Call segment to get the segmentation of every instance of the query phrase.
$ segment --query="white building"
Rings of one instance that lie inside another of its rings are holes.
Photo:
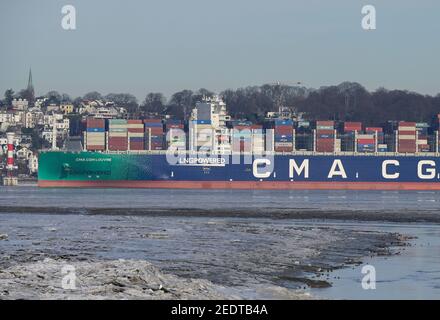
[[[30,109],[26,112],[23,115],[22,125],[26,128],[35,128],[36,125],[40,125],[43,124],[44,114],[45,113],[41,112],[38,108],[34,108]]]
[[[34,153],[28,160],[28,168],[31,174],[33,173],[37,173],[38,171],[38,158]]]
[[[51,104],[47,106],[47,110],[48,114],[50,112],[60,112],[60,106],[56,104]]]
[[[68,137],[70,127],[70,123],[69,119],[62,119],[60,120],[55,117],[57,115],[53,115],[51,119],[52,121],[44,127],[42,134],[42,138],[49,142],[49,143],[53,143],[54,135],[56,135],[56,138],[64,139]],[[56,129],[55,131],[54,129],[54,125]]]
[[[40,108],[41,110],[41,108],[45,103],[48,99],[49,98],[43,97],[45,98],[40,98],[36,99],[35,104],[34,102],[35,107]]]
[[[29,160],[33,155],[33,152],[27,148],[25,147],[16,151],[16,155],[17,159]]]
[[[18,111],[22,111],[27,110],[28,106],[28,101],[25,99],[13,99],[12,104],[13,109]]]

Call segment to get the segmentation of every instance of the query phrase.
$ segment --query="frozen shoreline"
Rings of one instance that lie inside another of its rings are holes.
[[[81,299],[90,300],[115,299],[227,299],[228,297],[222,293],[220,288],[205,280],[184,279],[171,275],[161,273],[157,268],[145,261],[122,260],[85,262],[70,262],[63,260],[47,259],[41,261],[17,265],[0,270],[0,299],[12,299],[73,300]],[[62,279],[67,273],[63,275],[62,270],[67,265],[74,267],[76,279],[74,288],[62,288]]]
[[[404,248],[409,239],[397,233],[365,230],[357,225],[342,226],[308,221],[219,217],[162,217],[138,216],[86,215],[5,213],[0,215],[0,233],[8,234],[8,238],[0,242],[2,249],[0,253],[0,288],[7,287],[8,295],[1,298],[13,299],[20,298],[65,299],[70,298],[50,283],[40,286],[43,279],[35,278],[40,271],[43,278],[60,285],[60,264],[67,263],[86,270],[84,274],[94,276],[84,282],[93,285],[99,279],[101,285],[73,294],[72,298],[99,299],[186,299],[190,298],[223,299],[230,298],[253,299],[309,299],[307,288],[324,288],[332,285],[332,270],[361,264],[366,257],[380,255],[393,255],[392,247]],[[143,293],[142,283],[129,281],[126,276],[136,279],[136,270],[142,268],[149,270],[152,283],[162,277],[172,276],[171,283],[176,289],[172,292]],[[104,285],[113,279],[124,282],[124,291],[112,285]],[[44,272],[42,262],[46,259],[54,265]],[[200,291],[199,284],[203,284],[206,291]],[[118,259],[125,259],[125,266]],[[108,271],[101,270],[106,264]],[[186,285],[191,291],[184,291]]]

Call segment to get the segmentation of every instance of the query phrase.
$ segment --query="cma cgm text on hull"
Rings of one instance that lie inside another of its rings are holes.
[[[128,187],[151,188],[215,188],[250,189],[415,189],[419,190],[440,189],[440,158],[436,156],[413,156],[395,155],[391,156],[355,155],[291,154],[272,154],[265,156],[249,156],[245,155],[231,156],[220,155],[205,157],[191,154],[174,156],[166,153],[155,152],[127,153],[110,153],[88,152],[73,153],[65,152],[43,152],[40,158],[39,185],[43,187]]]

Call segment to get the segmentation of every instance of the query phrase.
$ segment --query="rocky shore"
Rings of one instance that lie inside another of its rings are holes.
[[[70,262],[60,259],[56,260],[47,258],[38,262],[23,264],[0,270],[0,299],[13,299],[72,300],[137,299],[159,300],[157,299],[178,300],[195,299],[199,300],[222,299],[241,299],[241,297],[223,287],[214,284],[207,280],[199,279],[186,279],[163,273],[151,264],[145,261],[123,260],[84,262]],[[292,299],[309,299],[309,295],[303,292],[272,287],[268,290],[278,291]],[[73,275],[76,280],[67,280]]]
[[[37,262],[17,265],[0,270],[0,299],[131,299],[224,299],[228,298],[218,287],[206,280],[184,279],[171,275],[161,273],[157,268],[145,261],[122,260],[86,262],[70,262],[63,260],[47,259]],[[66,282],[68,287],[63,288],[63,277],[69,276],[75,274],[76,281]],[[63,269],[67,266],[71,267],[63,274]]]

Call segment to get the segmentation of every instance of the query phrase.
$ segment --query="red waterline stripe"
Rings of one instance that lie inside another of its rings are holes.
[[[69,188],[138,188],[165,189],[246,189],[269,190],[440,190],[440,183],[419,182],[323,182],[281,181],[277,182],[263,181],[171,181],[127,181],[123,180],[119,181],[62,181],[38,180],[38,186],[44,188],[60,188],[64,187]]]

